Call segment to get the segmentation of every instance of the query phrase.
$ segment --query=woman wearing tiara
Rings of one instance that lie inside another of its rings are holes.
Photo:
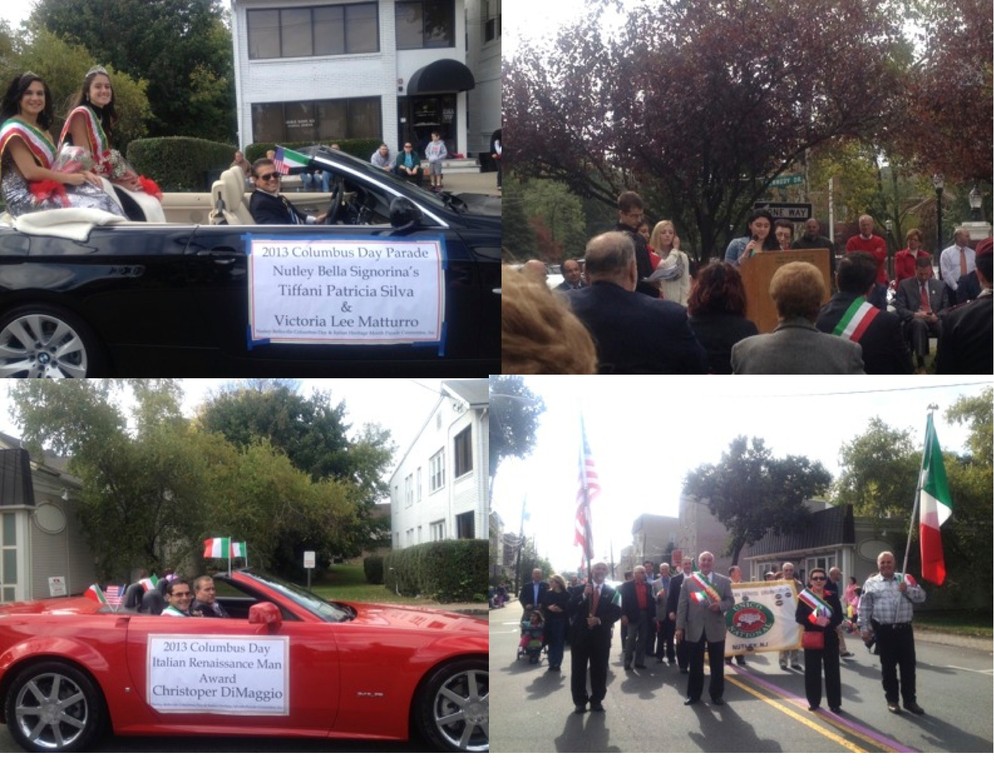
[[[132,220],[165,221],[160,202],[161,192],[154,182],[138,175],[119,151],[110,145],[117,120],[113,90],[108,73],[103,67],[97,66],[87,71],[75,105],[66,120],[59,139],[60,157],[69,163],[89,164],[94,172],[106,178],[114,185],[122,205]]]
[[[39,75],[27,72],[14,78],[9,85],[0,106],[0,184],[7,211],[14,216],[39,210],[74,207],[96,209],[123,216],[123,212],[117,202],[103,190],[100,178],[87,169],[59,169],[56,165],[56,148],[49,130],[52,120],[52,102],[50,90]]]

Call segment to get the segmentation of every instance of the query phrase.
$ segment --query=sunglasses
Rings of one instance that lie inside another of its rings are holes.
[[[810,581],[826,581],[826,578],[821,576],[812,576]]]
[[[269,181],[273,179],[280,180],[282,175],[278,172],[268,173],[269,174],[260,175],[258,178],[263,181]]]

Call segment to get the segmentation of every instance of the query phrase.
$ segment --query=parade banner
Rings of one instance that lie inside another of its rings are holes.
[[[797,598],[795,584],[791,581],[766,581],[762,582],[744,582],[732,585],[735,604],[725,615],[727,630],[725,645],[725,656],[788,650],[800,648],[801,626],[796,623],[795,612]]]

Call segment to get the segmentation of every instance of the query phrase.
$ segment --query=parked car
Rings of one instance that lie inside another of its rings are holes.
[[[344,153],[315,147],[302,156],[307,168],[324,168],[333,176],[327,225],[255,225],[248,212],[244,176],[227,170],[214,186],[212,223],[160,224],[127,221],[98,211],[67,209],[29,213],[0,224],[0,375],[18,377],[262,375],[483,376],[499,370],[500,217],[471,210],[471,205],[454,195],[428,193]]]
[[[152,615],[112,609],[84,596],[0,605],[0,716],[19,745],[34,752],[64,752],[88,749],[107,730],[119,735],[307,736],[311,737],[407,740],[414,730],[439,750],[478,752],[488,751],[488,629],[486,621],[453,613],[393,605],[326,602],[303,589],[271,577],[244,571],[214,575],[220,602],[232,618],[225,619]]]

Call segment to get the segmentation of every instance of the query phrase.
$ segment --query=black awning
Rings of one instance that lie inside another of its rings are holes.
[[[441,59],[417,70],[408,80],[406,90],[408,95],[415,95],[431,93],[448,93],[472,90],[475,86],[475,80],[471,71],[464,63],[451,59]]]
[[[21,449],[1,449],[0,454],[0,506],[35,506],[29,454],[27,450]]]

